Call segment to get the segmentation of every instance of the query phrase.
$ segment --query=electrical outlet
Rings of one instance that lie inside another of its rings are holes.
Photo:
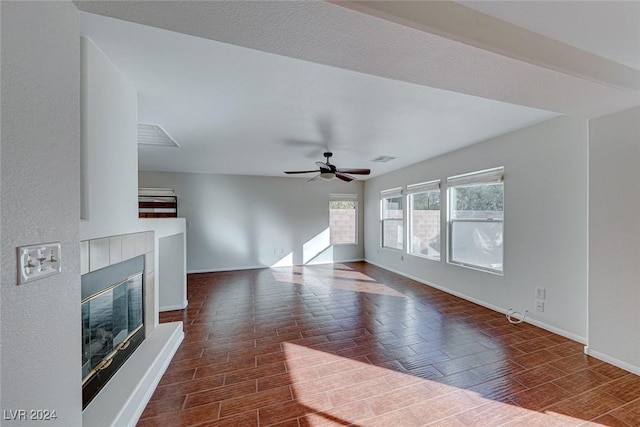
[[[61,272],[61,247],[60,242],[55,242],[38,245],[18,247],[18,283],[22,284]]]
[[[536,301],[536,303],[535,307],[536,311],[540,312],[544,312],[544,302],[540,301]]]
[[[545,288],[538,287],[537,289],[536,287],[535,295],[537,299],[539,299],[544,300],[545,298],[546,291]]]

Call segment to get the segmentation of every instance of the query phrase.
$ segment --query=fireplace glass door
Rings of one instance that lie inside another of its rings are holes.
[[[128,345],[128,339],[143,326],[142,272],[97,293],[82,301],[82,372],[83,382],[87,381],[95,372],[108,365],[114,353]]]

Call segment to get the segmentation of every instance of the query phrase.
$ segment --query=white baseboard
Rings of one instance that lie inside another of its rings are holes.
[[[364,258],[360,258],[358,259],[340,260],[338,260],[330,262],[330,263],[337,264],[341,263],[358,262],[364,262],[365,260]]]
[[[442,286],[426,281],[422,279],[388,267],[372,261],[365,259],[365,262],[369,263],[378,267],[394,273],[455,296],[482,306],[492,310],[506,315],[509,309],[502,308],[452,290]],[[534,319],[526,318],[525,322],[578,342],[582,344],[586,344],[586,338],[574,334],[564,330]]]
[[[337,260],[329,261],[309,262],[306,264],[295,264],[295,266],[315,266],[320,265],[337,264],[353,262],[361,262],[365,260],[361,258],[359,259]]]
[[[224,272],[231,271],[240,271],[244,270],[263,269],[269,267],[262,265],[257,265],[255,266],[250,266],[230,267],[212,268],[208,269],[190,270],[187,271],[187,274],[202,273]]]
[[[172,311],[177,310],[181,310],[187,308],[188,304],[188,300],[184,300],[183,304],[176,305],[166,306],[159,307],[159,312]]]
[[[84,426],[99,427],[118,427],[127,426],[134,427],[157,386],[184,337],[183,326],[182,322],[172,322],[158,325],[152,332],[140,345],[83,412],[82,417]]]
[[[562,336],[577,342],[586,346],[587,340],[585,337],[580,336],[540,321],[536,319],[526,318],[525,322]],[[500,310],[499,311],[506,314],[506,311]]]
[[[591,349],[587,346],[585,346],[584,352],[588,355],[605,362],[637,375],[640,375],[640,366],[633,365],[610,356],[604,353],[599,352]]]
[[[271,267],[263,265],[253,266],[229,267],[215,268],[210,269],[194,270],[188,270],[186,274],[207,273],[221,272],[234,271],[238,271],[258,269],[262,269],[271,268]],[[366,260],[363,257],[358,259],[340,260],[307,264],[295,264],[295,266],[302,266],[307,265],[311,266],[316,265],[331,264],[353,262],[361,262]]]

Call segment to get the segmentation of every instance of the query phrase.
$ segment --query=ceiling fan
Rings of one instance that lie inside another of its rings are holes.
[[[336,166],[330,163],[329,159],[334,155],[330,152],[326,152],[322,155],[327,159],[324,163],[319,161],[315,163],[319,168],[318,170],[296,171],[285,171],[286,174],[296,174],[318,172],[320,173],[307,181],[314,181],[318,179],[330,180],[336,177],[346,182],[349,182],[357,178],[355,178],[346,174],[351,174],[366,175],[370,174],[370,169],[336,168]]]

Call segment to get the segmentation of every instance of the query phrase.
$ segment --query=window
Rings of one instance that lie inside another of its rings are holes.
[[[440,197],[440,180],[417,184],[407,186],[408,200],[408,253],[413,255],[425,257],[436,260],[440,260],[440,252],[441,248],[440,235],[441,200]]]
[[[357,244],[357,194],[330,194],[329,208],[330,230],[330,244],[334,245],[339,244]]]
[[[483,171],[451,177],[447,179],[449,205],[448,214],[449,230],[448,237],[449,243],[448,262],[498,273],[503,273],[503,231],[504,209],[504,192],[503,177],[504,169],[500,167]]]
[[[403,200],[401,187],[396,189],[386,190],[381,192],[381,246],[386,248],[403,250]]]

